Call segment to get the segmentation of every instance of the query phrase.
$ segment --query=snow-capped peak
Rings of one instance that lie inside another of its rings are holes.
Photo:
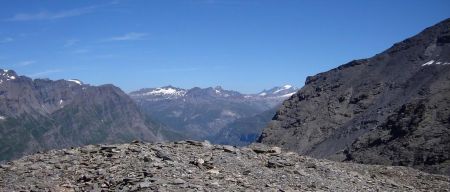
[[[289,84],[287,84],[280,87],[275,87],[271,89],[267,90],[265,90],[257,94],[257,96],[264,97],[271,97],[269,98],[276,97],[289,97],[295,93],[298,89],[293,86]]]
[[[274,90],[273,93],[274,94],[287,90],[292,88],[293,86],[288,84],[286,85],[285,85],[279,88],[276,88],[275,92]]]
[[[3,71],[2,69],[3,73],[0,73],[0,75],[4,77],[6,81],[15,80],[17,78],[15,72],[13,71],[3,69]],[[3,83],[3,80],[2,81]]]
[[[183,96],[186,94],[186,90],[177,88],[170,86],[165,86],[167,87],[162,87],[149,89],[144,91],[140,91],[140,93],[136,93],[133,95],[140,96],[161,96],[176,97]]]
[[[157,88],[154,90],[146,93],[149,94],[156,94],[171,95],[177,93],[177,90],[172,88]]]

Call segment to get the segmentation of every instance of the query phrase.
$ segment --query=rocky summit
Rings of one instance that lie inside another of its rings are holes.
[[[260,144],[254,144],[248,147],[236,148],[232,146],[214,145],[207,142],[183,141],[172,143],[162,143],[150,144],[136,141],[128,144],[112,145],[89,145],[85,147],[50,151],[28,156],[0,165],[0,191],[450,191],[450,180],[448,176],[428,174],[411,168],[404,167],[354,164],[315,159],[284,151],[277,147],[270,147]]]

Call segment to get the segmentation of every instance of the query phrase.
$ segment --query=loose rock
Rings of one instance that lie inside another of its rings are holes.
[[[450,187],[450,178],[446,176],[429,174],[405,167],[390,167],[349,163],[342,163],[325,160],[320,160],[280,151],[276,148],[260,145],[256,147],[243,148],[206,144],[204,142],[186,141],[185,142],[152,144],[139,142],[117,145],[100,146],[94,145],[78,148],[58,150],[54,150],[24,157],[15,161],[0,165],[0,191],[350,191],[447,191]],[[103,154],[114,154],[111,158]]]

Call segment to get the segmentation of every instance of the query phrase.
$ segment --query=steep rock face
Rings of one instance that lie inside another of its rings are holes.
[[[55,81],[39,79],[33,80],[24,76],[19,76],[12,70],[0,70],[0,160],[10,159],[41,150],[84,145],[89,144],[126,142],[135,139],[140,139],[148,141],[157,141],[162,138],[158,136],[156,127],[143,116],[134,102],[123,92],[118,88],[112,85],[105,85],[96,87],[83,84],[79,81],[75,80],[68,81],[64,80]]]
[[[369,59],[356,60],[326,72],[307,78],[306,84],[300,91],[285,102],[259,138],[260,142],[279,146],[316,157],[322,157],[338,160],[350,160],[360,162],[393,165],[407,165],[438,173],[449,174],[449,137],[450,127],[448,123],[449,116],[450,76],[450,18],[440,23],[423,31],[418,35],[396,44],[384,52]]]
[[[253,145],[239,149],[231,146],[212,145],[207,142],[181,141],[174,143],[166,143],[152,144],[136,142],[118,145],[90,145],[79,148],[56,150],[24,157],[20,159],[0,165],[0,191],[153,191],[448,191],[450,184],[450,178],[446,176],[429,174],[410,168],[335,162],[302,156],[295,153],[282,151],[277,147],[272,148],[262,145]]]

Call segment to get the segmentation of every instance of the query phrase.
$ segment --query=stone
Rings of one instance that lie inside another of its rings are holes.
[[[142,188],[148,188],[153,184],[150,182],[141,182],[140,184],[139,182],[139,187]]]
[[[198,165],[202,165],[206,162],[202,159],[200,158],[198,159],[196,159],[195,164]]]
[[[220,174],[219,170],[215,169],[211,169],[207,171],[207,173],[212,174]]]
[[[156,154],[157,157],[162,159],[163,160],[168,160],[166,161],[172,160],[167,153],[166,153],[162,151],[157,151]]]
[[[250,146],[250,147],[254,152],[259,153],[266,153],[270,152],[270,148],[267,146],[260,143],[255,143],[251,145]]]
[[[225,146],[224,144],[223,149],[225,152],[235,153],[236,152],[236,148],[232,146],[226,145]]]
[[[137,145],[133,143],[113,145],[120,152],[115,154],[118,158],[105,158],[102,153],[75,153],[75,151],[82,151],[86,148],[75,148],[69,160],[63,151],[58,150],[32,155],[7,163],[8,168],[0,169],[0,191],[66,191],[70,189],[74,191],[241,191],[347,191],[351,189],[355,191],[367,191],[372,189],[376,191],[446,191],[450,186],[450,177],[441,175],[434,175],[403,167],[392,167],[365,165],[350,163],[341,163],[307,157],[292,153],[282,151],[277,155],[273,155],[279,153],[271,147],[264,148],[264,153],[257,154],[253,150],[236,148],[241,155],[232,155],[224,150],[224,146],[216,145],[211,147],[192,145],[187,142],[175,143],[141,143]],[[173,160],[168,161],[156,156],[156,149],[170,155]],[[50,165],[61,165],[62,169],[46,168]],[[142,161],[144,155],[149,158],[150,162]],[[137,148],[139,153],[134,152]]]
[[[178,178],[174,180],[173,183],[173,184],[177,184],[177,185],[181,184],[185,184],[187,182],[182,179]]]
[[[272,153],[277,154],[281,154],[281,148],[279,147],[272,147],[269,152]]]

